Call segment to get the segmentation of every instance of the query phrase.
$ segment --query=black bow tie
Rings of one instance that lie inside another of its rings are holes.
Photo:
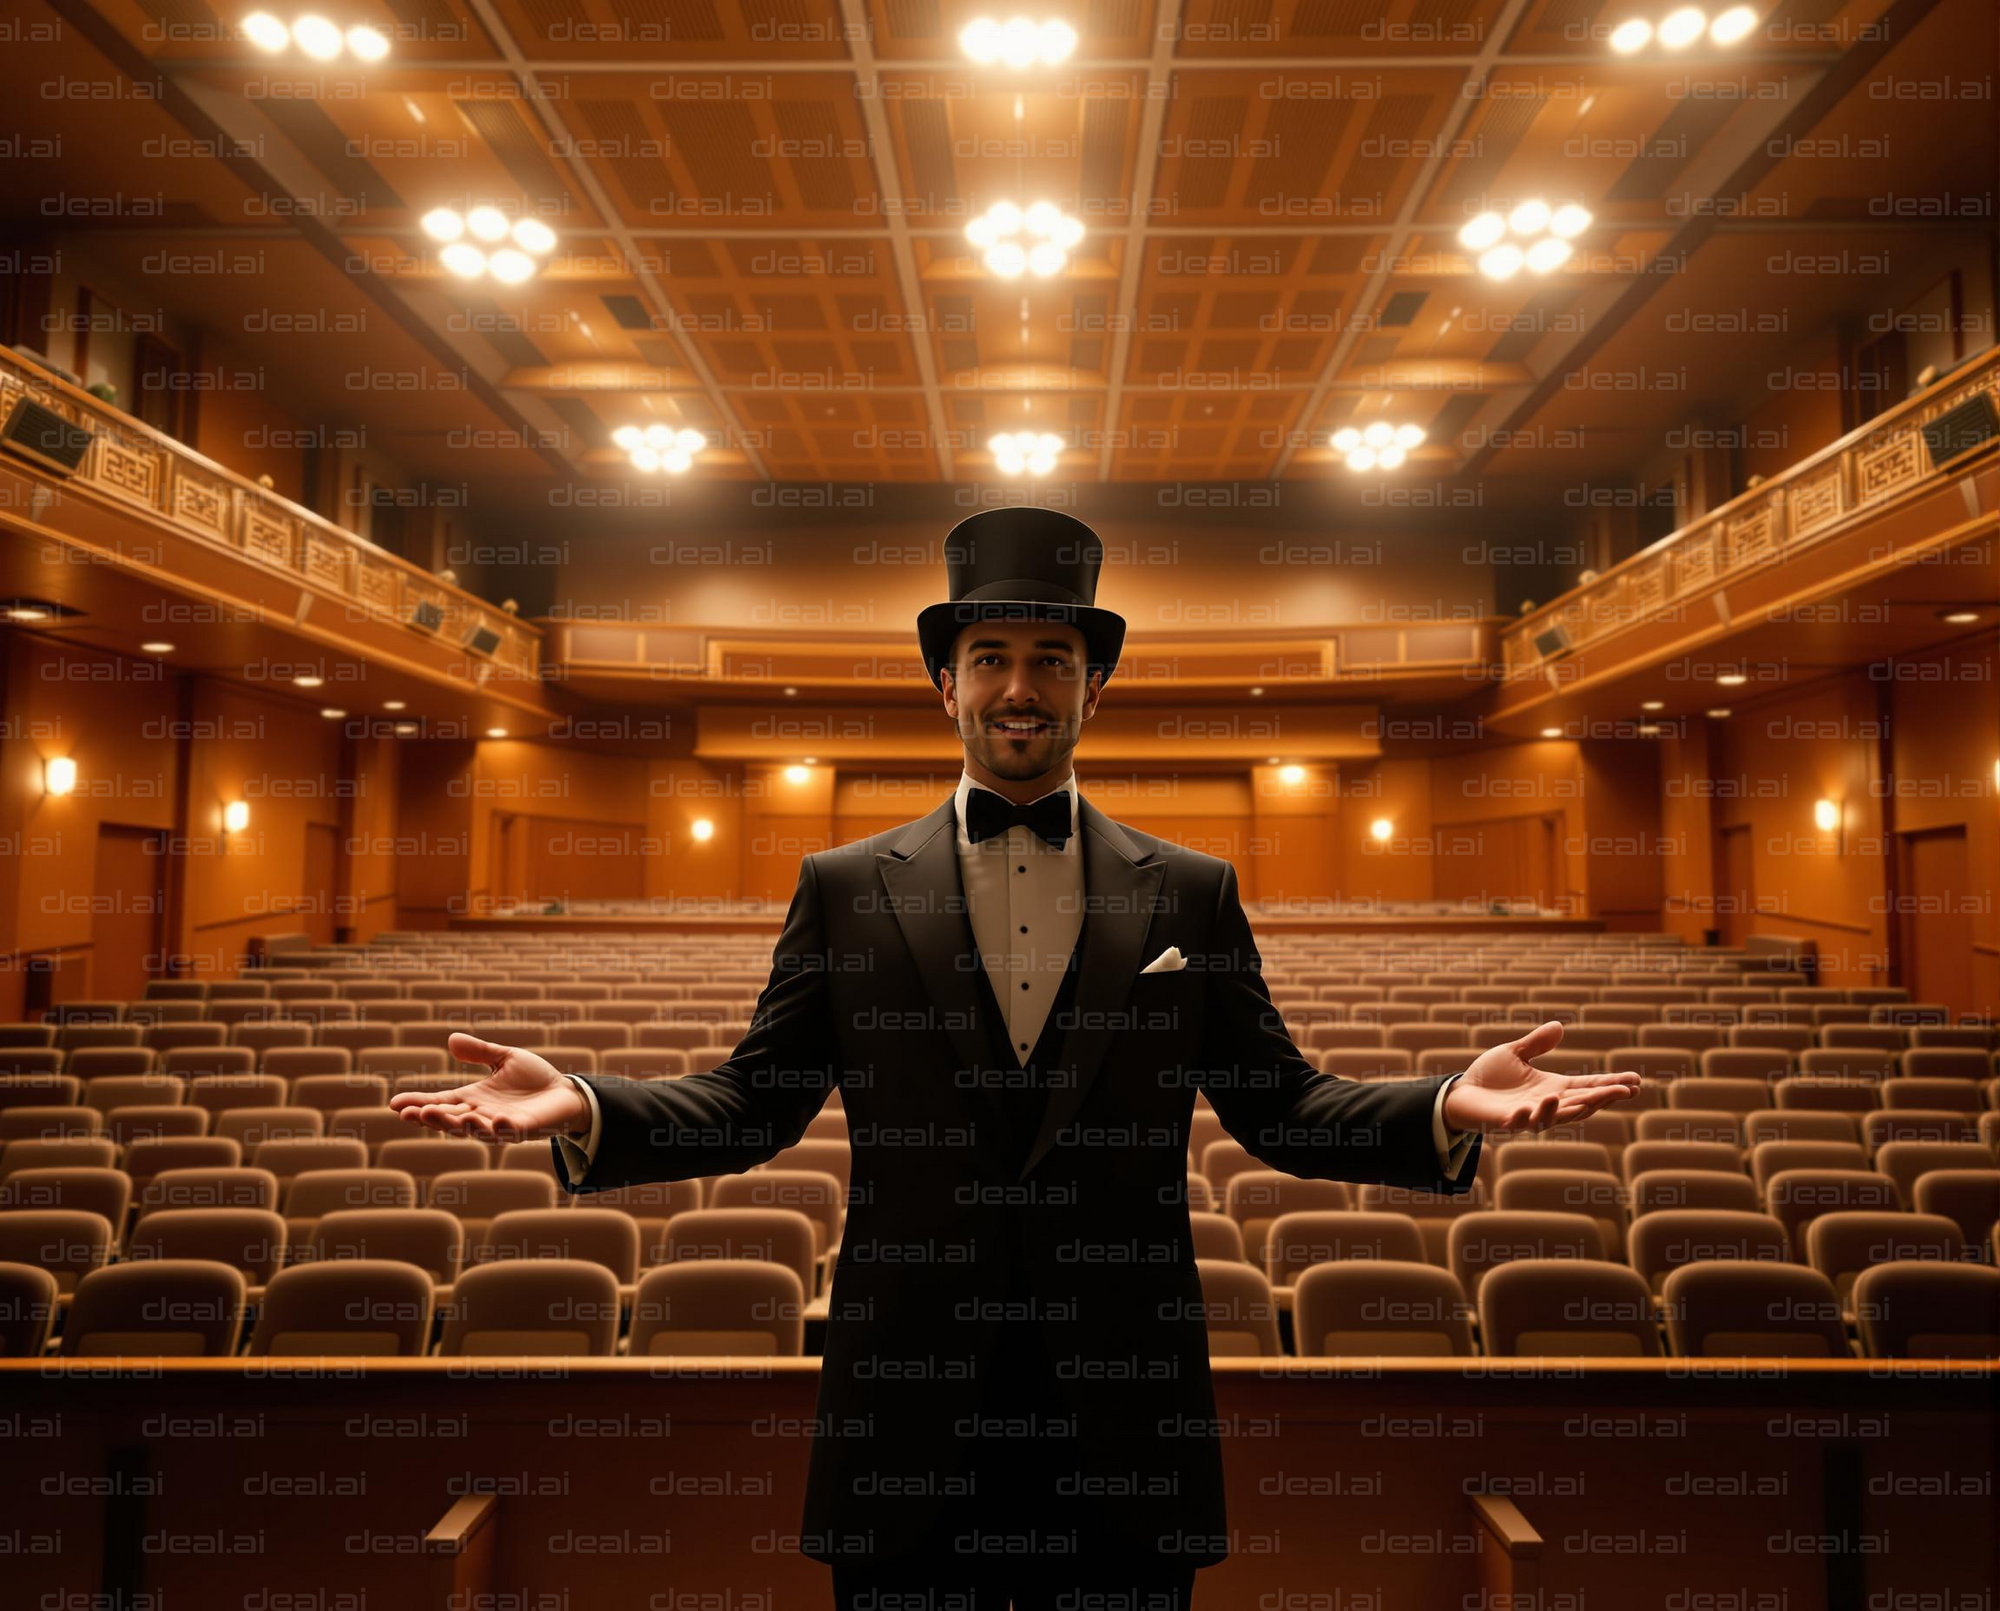
[[[969,790],[966,805],[966,826],[968,838],[974,843],[1004,833],[1013,825],[1024,825],[1053,847],[1061,849],[1072,834],[1071,797],[1067,789],[1046,795],[1027,805],[1015,805],[996,792],[976,786]]]

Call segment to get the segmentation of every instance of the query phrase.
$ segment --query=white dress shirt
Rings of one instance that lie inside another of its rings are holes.
[[[1036,1043],[1061,984],[1083,923],[1084,874],[1078,793],[1073,772],[1044,794],[1069,790],[1071,834],[1062,847],[1053,847],[1023,824],[974,844],[967,832],[967,796],[978,785],[968,771],[963,773],[954,796],[959,862],[974,941],[1006,1020],[1013,1051],[1025,1057]],[[591,1110],[588,1133],[581,1142],[563,1134],[556,1138],[572,1186],[587,1173],[600,1141],[602,1115],[589,1083],[571,1076]],[[1433,1109],[1432,1136],[1444,1175],[1456,1178],[1473,1138],[1473,1131],[1448,1132],[1442,1116],[1445,1095],[1457,1074],[1440,1085]]]

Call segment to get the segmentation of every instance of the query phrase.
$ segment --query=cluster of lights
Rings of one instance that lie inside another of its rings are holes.
[[[1546,274],[1561,266],[1572,254],[1571,240],[1592,225],[1593,215],[1581,205],[1568,204],[1552,209],[1544,200],[1536,199],[1521,203],[1508,213],[1485,212],[1471,220],[1458,233],[1459,245],[1476,254],[1479,271],[1491,280],[1509,280],[1525,266],[1532,274]]]
[[[1351,471],[1394,470],[1404,462],[1408,452],[1425,441],[1426,431],[1413,424],[1393,425],[1385,421],[1376,421],[1363,428],[1347,427],[1335,432],[1331,439],[1332,449],[1344,455],[1347,466]]]
[[[383,59],[390,51],[390,40],[374,27],[359,25],[343,30],[325,17],[314,14],[301,15],[288,26],[270,13],[258,12],[244,18],[241,25],[245,37],[258,49],[273,55],[294,44],[305,55],[317,61],[332,61],[345,51],[363,62],[372,63]]]
[[[675,429],[661,423],[645,427],[627,424],[612,433],[613,443],[627,454],[633,467],[648,473],[664,470],[671,474],[682,474],[692,466],[694,455],[705,449],[708,444],[702,433],[691,429]]]
[[[1019,15],[1002,24],[986,17],[976,19],[960,32],[959,42],[967,57],[981,65],[1001,64],[1021,70],[1038,64],[1055,66],[1069,57],[1079,40],[1076,31],[1064,21],[1053,19],[1038,24]]]
[[[986,268],[1000,278],[1016,278],[1025,272],[1044,278],[1060,272],[1066,265],[1070,251],[1084,239],[1084,225],[1044,199],[1023,209],[1009,200],[997,203],[965,227],[966,240],[981,250]]]
[[[999,434],[990,439],[988,446],[1001,473],[1011,476],[1027,475],[1046,476],[1054,471],[1065,443],[1055,434],[1021,431]]]
[[[459,277],[469,279],[488,274],[505,284],[518,284],[532,278],[556,243],[555,233],[538,219],[526,218],[511,222],[499,208],[482,204],[463,214],[449,208],[436,208],[423,216],[421,226],[432,239],[444,244],[439,257],[445,268]]]
[[[1715,45],[1731,46],[1748,37],[1758,27],[1758,12],[1750,5],[1737,5],[1725,10],[1711,20],[1698,6],[1683,6],[1671,12],[1656,25],[1642,18],[1629,19],[1615,28],[1609,37],[1610,48],[1621,54],[1632,54],[1655,42],[1666,50],[1682,50],[1706,35]]]

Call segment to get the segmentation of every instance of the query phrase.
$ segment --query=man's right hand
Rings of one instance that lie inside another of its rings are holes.
[[[495,1045],[461,1032],[449,1036],[449,1052],[461,1062],[487,1065],[493,1072],[477,1082],[442,1091],[406,1091],[391,1097],[389,1105],[406,1120],[447,1134],[498,1143],[532,1139],[578,1130],[589,1122],[589,1103],[573,1082],[545,1059],[528,1050]]]

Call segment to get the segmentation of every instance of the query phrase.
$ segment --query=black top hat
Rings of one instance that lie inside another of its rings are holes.
[[[1089,526],[1070,515],[1044,508],[1022,507],[982,511],[959,522],[945,537],[949,600],[923,608],[916,624],[927,671],[938,688],[960,630],[973,622],[992,619],[1051,619],[1075,625],[1085,638],[1088,665],[1108,680],[1117,665],[1127,624],[1121,616],[1093,605],[1104,546]]]

